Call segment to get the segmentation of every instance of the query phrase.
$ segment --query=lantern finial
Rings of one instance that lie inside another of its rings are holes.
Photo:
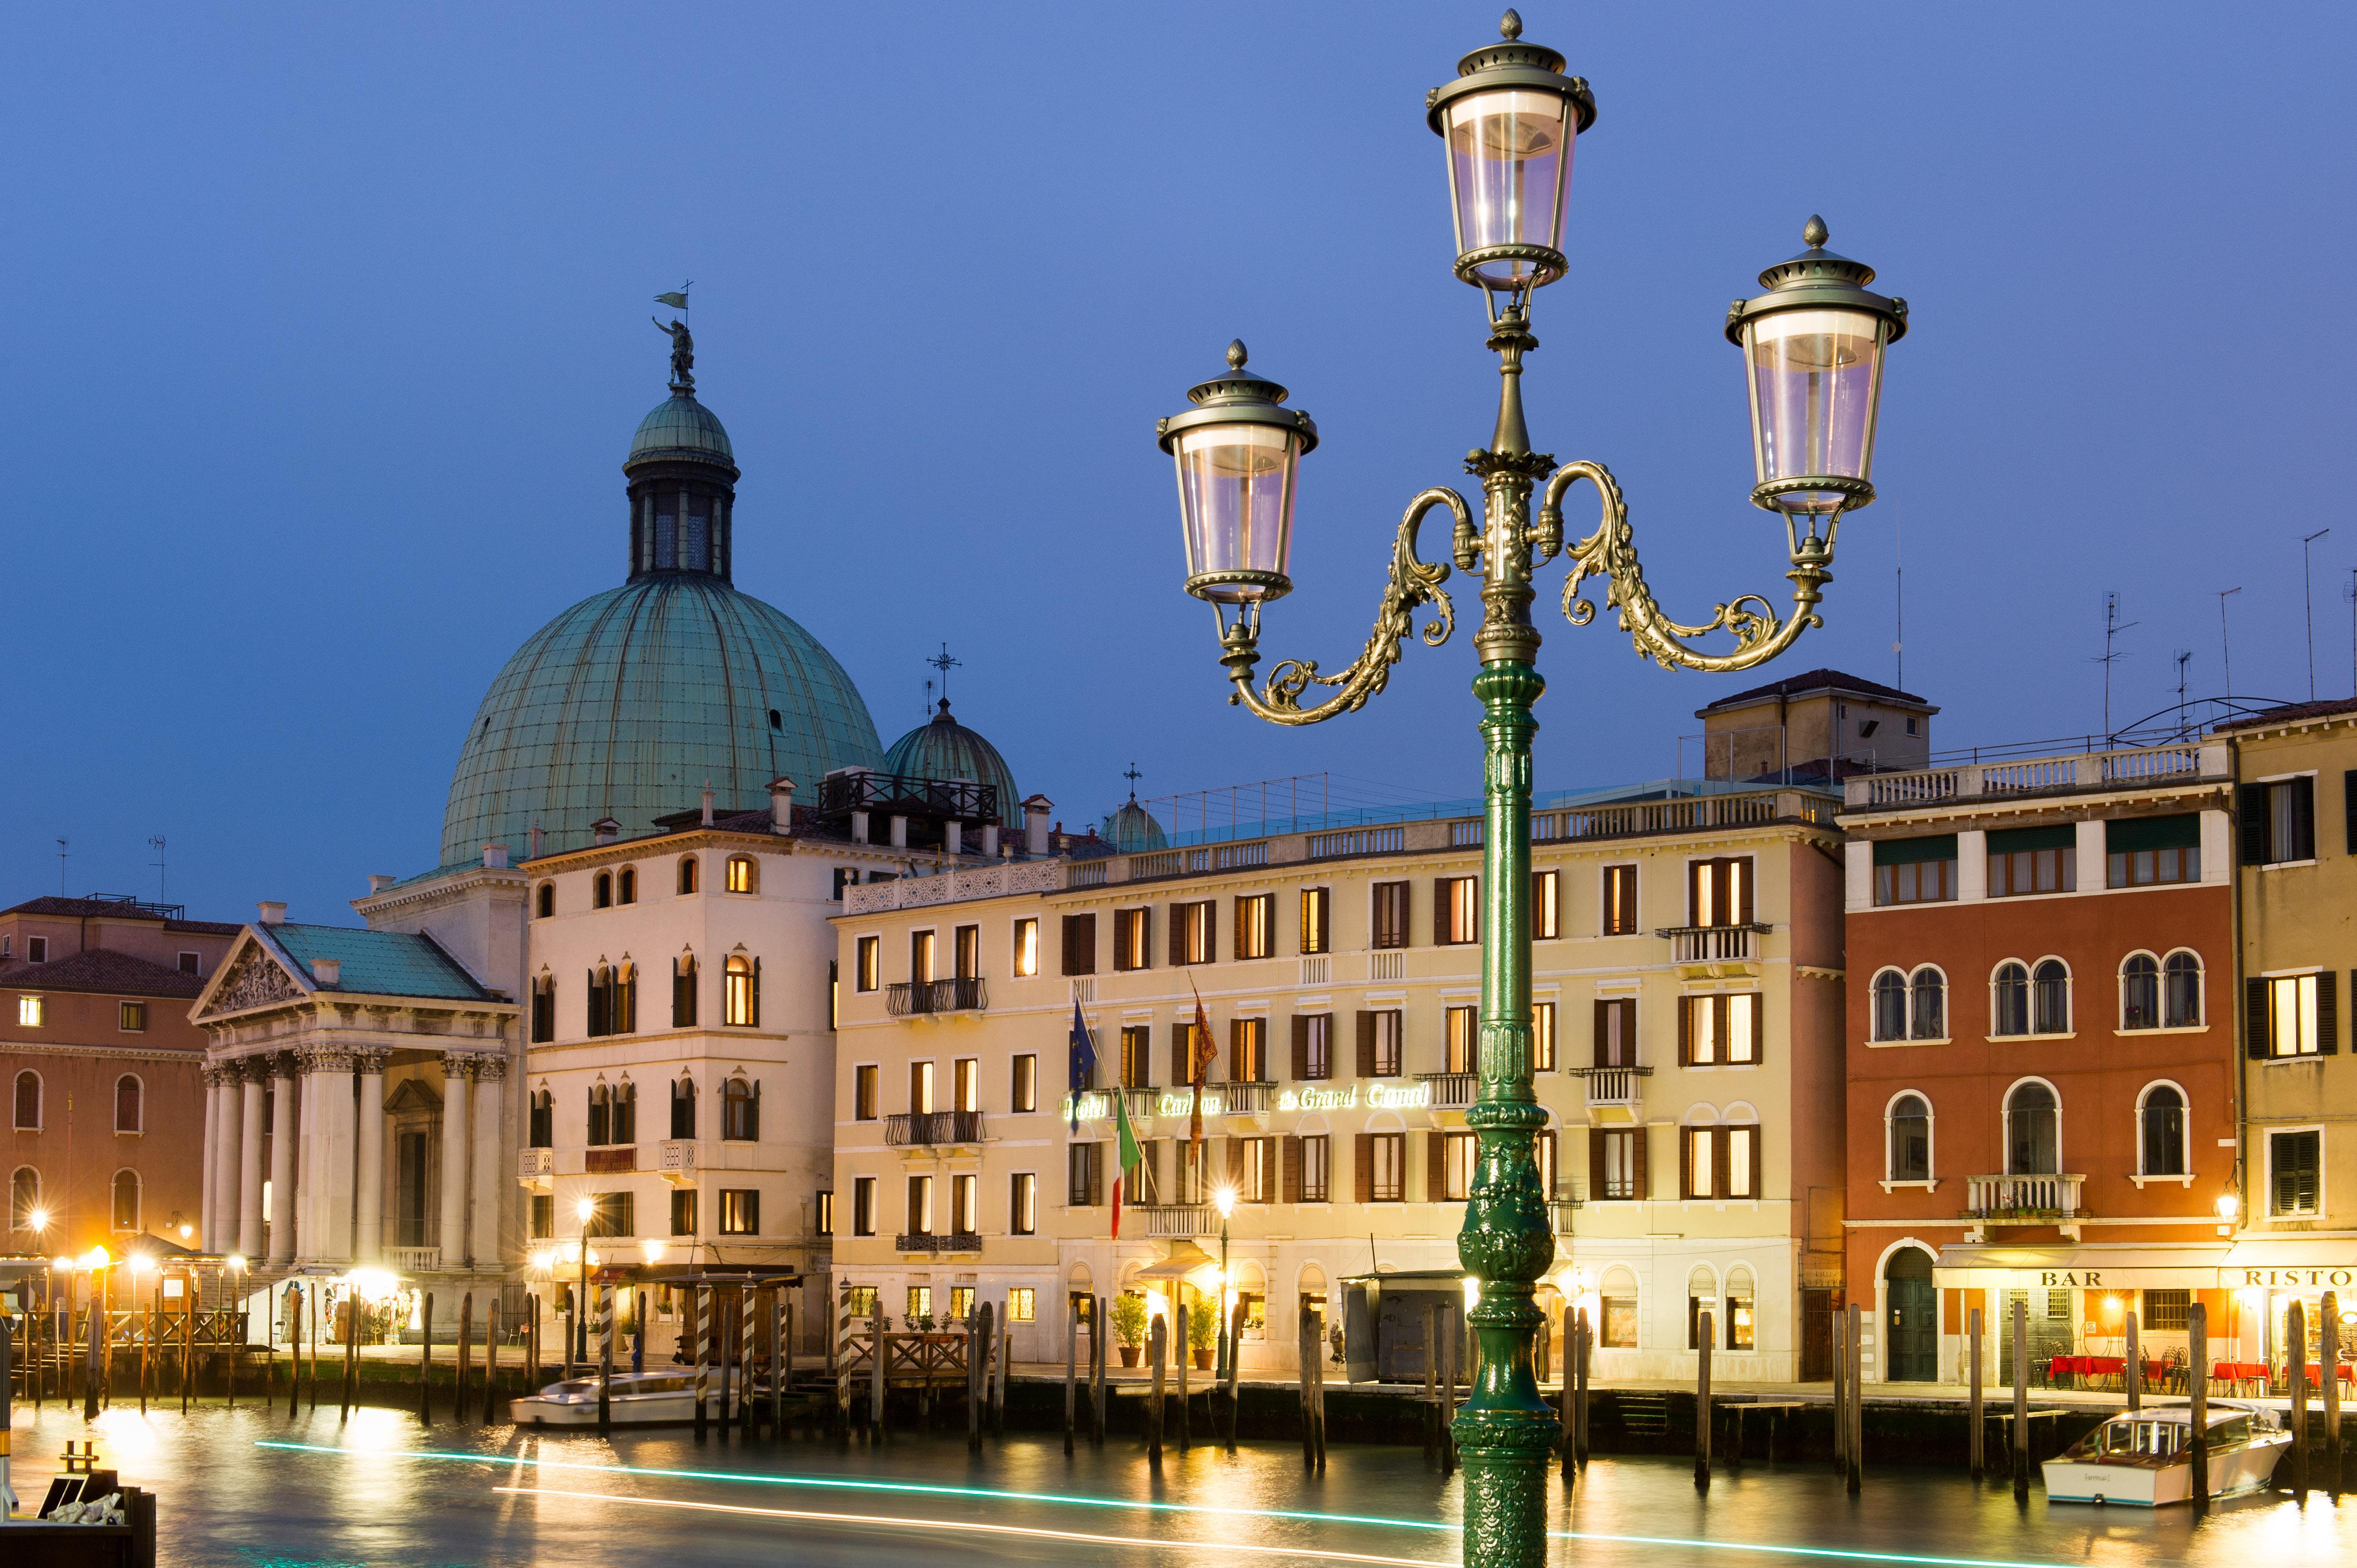
[[[1244,369],[1248,356],[1246,347],[1240,338],[1232,340],[1226,350],[1226,360],[1232,371],[1240,372]]]
[[[1503,15],[1500,26],[1501,37],[1509,40],[1519,39],[1523,23],[1517,11],[1510,8]]]
[[[1805,224],[1803,235],[1804,243],[1812,248],[1823,248],[1829,239],[1829,231],[1821,216],[1812,215]]]

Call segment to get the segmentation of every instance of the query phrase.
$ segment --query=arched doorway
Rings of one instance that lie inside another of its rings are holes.
[[[1886,1343],[1889,1347],[1888,1380],[1929,1382],[1937,1380],[1937,1294],[1932,1283],[1932,1258],[1921,1249],[1908,1245],[1892,1253],[1886,1265]]]

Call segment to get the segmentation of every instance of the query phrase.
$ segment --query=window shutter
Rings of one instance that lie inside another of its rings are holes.
[[[1692,1162],[1693,1130],[1682,1124],[1675,1129],[1679,1153],[1679,1183],[1681,1199],[1694,1197]]]
[[[1182,1089],[1191,1081],[1188,1046],[1189,1025],[1185,1023],[1175,1023],[1171,1026],[1170,1039],[1170,1084],[1175,1089]]]
[[[1174,904],[1169,907],[1168,941],[1169,964],[1175,967],[1185,963],[1184,936],[1187,905]]]
[[[2240,858],[2244,865],[2264,865],[2267,859],[2267,787],[2264,785],[2244,785],[2240,791],[2239,809]]]
[[[1678,1001],[1679,1029],[1678,1034],[1679,1065],[1684,1066],[1692,1065],[1693,1036],[1693,1011],[1698,1002],[1706,1004],[1709,998],[1682,997]]]
[[[1361,1077],[1372,1077],[1375,1069],[1376,1015],[1370,1011],[1359,1011],[1356,1015],[1357,1073]]]
[[[1631,1134],[1633,1148],[1632,1152],[1633,1196],[1641,1199],[1650,1198],[1650,1183],[1648,1153],[1649,1138],[1649,1128],[1640,1124]]]
[[[1245,1059],[1246,1020],[1240,1017],[1231,1020],[1229,1051],[1230,1082],[1248,1081],[1253,1075],[1246,1070],[1251,1065]]]
[[[1637,927],[1637,868],[1632,865],[1625,868],[1620,881],[1618,905],[1619,912],[1617,927],[1619,932],[1624,934],[1636,932]]]
[[[1730,869],[1739,882],[1739,908],[1733,918],[1736,924],[1751,924],[1754,920],[1755,903],[1754,895],[1754,858],[1747,856],[1729,862]]]
[[[761,960],[757,957],[753,961],[750,992],[750,1025],[758,1028],[760,1025],[761,977]]]
[[[1433,910],[1433,940],[1436,945],[1451,941],[1454,936],[1449,925],[1449,895],[1452,879],[1443,877],[1435,879]]]
[[[1703,909],[1703,891],[1710,863],[1704,861],[1689,862],[1687,870],[1688,894],[1688,926],[1700,925]]]
[[[1587,1133],[1587,1201],[1591,1203],[1604,1199],[1607,1195],[1607,1173],[1606,1154],[1608,1134],[1604,1130],[1591,1125]]]
[[[1282,1201],[1288,1203],[1298,1203],[1301,1199],[1302,1139],[1297,1135],[1286,1135],[1282,1141]]]
[[[1306,1080],[1308,1075],[1308,1039],[1310,1020],[1308,1015],[1296,1013],[1291,1019],[1291,1077],[1297,1081]]]
[[[1355,1200],[1362,1204],[1372,1202],[1373,1165],[1372,1134],[1361,1132],[1353,1135],[1354,1177]]]
[[[1733,1128],[1722,1128],[1714,1136],[1712,1142],[1715,1170],[1713,1185],[1713,1196],[1723,1198],[1732,1196],[1729,1190],[1729,1179],[1732,1164],[1731,1151],[1732,1140],[1740,1133]]]
[[[2283,847],[2285,859],[2306,860],[2315,856],[2314,779],[2304,776],[2288,782],[2287,787],[2295,791],[2294,843]]]
[[[1442,1201],[1446,1192],[1447,1133],[1436,1128],[1428,1132],[1424,1195],[1426,1202]]]
[[[1760,1065],[1764,1059],[1764,1030],[1765,999],[1763,993],[1755,993],[1751,994],[1750,1023],[1750,1058],[1752,1065]]]
[[[2317,975],[2317,1039],[2319,1055],[2337,1054],[2337,972],[2327,969]]]
[[[1611,1065],[1609,1060],[1609,1049],[1611,1002],[1598,998],[1594,1004],[1593,1015],[1592,1067],[1602,1069]]]
[[[2357,768],[2344,772],[2344,843],[2347,853],[2357,855]]]
[[[2266,1059],[2269,1047],[2268,993],[2267,981],[2261,978],[2250,978],[2245,981],[2245,1034],[2246,1056],[2252,1059]]]

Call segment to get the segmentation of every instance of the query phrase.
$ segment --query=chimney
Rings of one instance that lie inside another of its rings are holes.
[[[393,874],[371,874],[368,876],[369,891],[371,896],[381,892],[394,883],[397,879]]]
[[[507,869],[510,865],[509,846],[500,843],[488,843],[483,845],[482,865],[486,869]]]
[[[713,826],[715,820],[714,803],[715,796],[708,777],[701,794],[701,825],[707,828]]]
[[[314,959],[309,965],[316,983],[322,987],[334,988],[339,986],[340,972],[340,961],[329,959]]]
[[[1000,848],[1000,824],[995,821],[983,824],[981,852],[986,858],[997,858]]]
[[[963,851],[963,823],[952,819],[944,824],[945,850],[952,855],[961,854]]]
[[[791,778],[780,776],[770,781],[769,789],[771,806],[773,833],[790,836],[791,830],[791,802],[795,786]]]
[[[908,818],[904,815],[894,815],[889,820],[889,842],[892,847],[900,848],[907,846]]]
[[[287,905],[282,901],[261,901],[257,905],[260,924],[267,926],[280,925],[285,922]]]
[[[620,823],[610,816],[600,819],[592,825],[595,843],[599,846],[611,845],[619,840]],[[708,825],[710,820],[710,798],[708,790],[705,797],[705,821]]]
[[[870,842],[869,812],[863,811],[855,811],[850,813],[850,830],[853,842],[862,843]]]
[[[535,860],[543,855],[544,835],[539,821],[535,817],[530,828],[528,837],[528,858]]]
[[[1027,853],[1034,856],[1045,856],[1049,852],[1049,813],[1052,809],[1052,802],[1042,794],[1036,794],[1022,801]]]

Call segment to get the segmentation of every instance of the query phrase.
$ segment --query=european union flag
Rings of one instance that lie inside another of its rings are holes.
[[[1080,1096],[1092,1079],[1096,1063],[1096,1051],[1079,1003],[1076,998],[1070,1038],[1069,1070],[1069,1088],[1071,1098],[1071,1131],[1077,1133],[1079,1120],[1078,1112]]]

